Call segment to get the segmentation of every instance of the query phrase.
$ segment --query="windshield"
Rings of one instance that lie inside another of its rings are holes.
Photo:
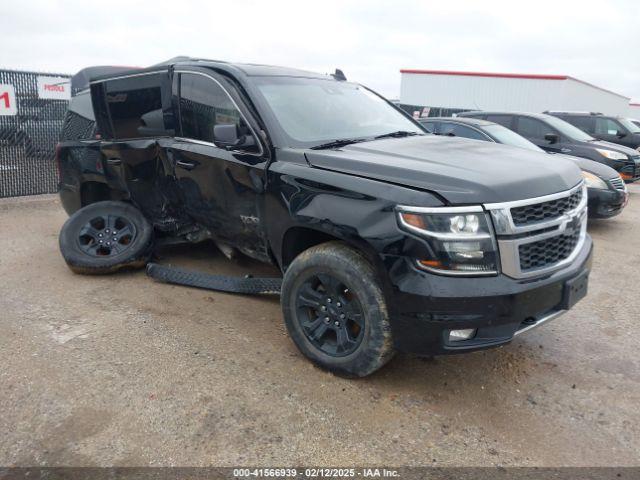
[[[545,152],[543,150],[525,138],[505,127],[501,125],[491,125],[483,127],[483,130],[493,137],[497,142],[503,144],[527,149],[541,152]]]
[[[618,121],[626,128],[632,133],[640,133],[640,127],[627,118],[618,118]]]
[[[552,116],[545,116],[544,119],[547,123],[553,127],[563,135],[574,141],[591,141],[596,140],[586,133],[576,127],[565,121],[559,118]]]
[[[279,125],[294,146],[302,146],[309,147],[340,139],[372,139],[377,136],[397,132],[425,133],[421,128],[389,104],[382,98],[364,87],[353,83],[319,79],[284,77],[263,77],[256,79],[257,87],[265,99]]]

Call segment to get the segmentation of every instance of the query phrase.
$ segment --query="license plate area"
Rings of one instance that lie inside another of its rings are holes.
[[[586,296],[588,289],[588,283],[589,271],[587,270],[576,277],[566,282],[564,287],[562,307],[567,310],[571,308],[579,301]]]

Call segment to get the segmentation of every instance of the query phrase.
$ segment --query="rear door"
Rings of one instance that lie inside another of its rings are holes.
[[[174,133],[169,72],[165,70],[140,73],[112,79],[92,85],[92,94],[96,111],[96,116],[102,136],[101,159],[107,179],[111,187],[123,190],[134,204],[160,229],[173,229],[180,214],[180,207],[177,187],[173,174],[173,166],[167,157],[165,148]]]
[[[175,166],[175,174],[182,193],[186,212],[199,223],[205,226],[218,238],[234,246],[246,254],[255,258],[268,261],[269,257],[263,223],[262,200],[266,180],[265,173],[268,156],[265,147],[256,134],[258,128],[237,90],[229,80],[209,70],[184,70],[175,72],[173,84],[174,103],[177,107],[178,119],[176,139],[168,152]],[[255,146],[247,149],[231,149],[218,147],[214,140],[214,125],[234,124],[241,133],[255,137]]]

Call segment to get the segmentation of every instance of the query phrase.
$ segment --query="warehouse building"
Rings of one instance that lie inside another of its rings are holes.
[[[629,117],[635,119],[639,119],[640,121],[640,103],[630,103],[629,106]]]
[[[592,111],[613,115],[629,116],[630,98],[566,75],[533,75],[517,74],[401,69],[400,103],[405,110],[423,116],[447,116],[457,112],[469,110],[485,110],[539,112],[548,110]]]

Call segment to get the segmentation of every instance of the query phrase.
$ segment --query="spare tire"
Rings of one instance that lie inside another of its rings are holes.
[[[154,236],[152,226],[139,210],[132,205],[116,201],[102,201],[85,206],[70,216],[61,229],[59,243],[62,255],[69,268],[76,273],[87,274],[107,274],[123,269],[144,268],[152,253]]]

